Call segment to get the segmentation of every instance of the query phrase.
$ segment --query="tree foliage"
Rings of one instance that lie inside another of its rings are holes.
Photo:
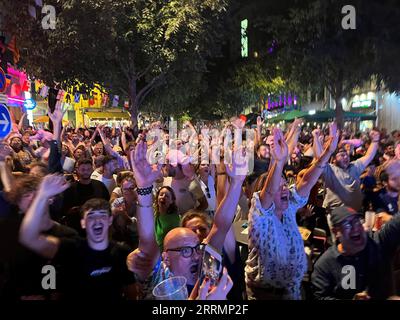
[[[395,1],[389,0],[374,0],[370,1],[360,0],[351,1],[345,0],[306,0],[292,2],[290,9],[268,17],[265,21],[266,28],[278,41],[278,62],[287,78],[292,82],[296,82],[305,85],[322,85],[328,88],[335,100],[338,120],[342,120],[342,111],[341,99],[351,94],[352,90],[372,78],[377,79],[378,85],[384,81],[392,90],[399,81],[398,67],[392,68],[388,66],[389,59],[399,55],[399,26],[395,18],[399,16],[399,7]],[[342,20],[345,15],[341,9],[346,5],[353,5],[356,10],[356,29],[345,30],[342,26]]]
[[[24,32],[18,32],[26,55],[24,60],[27,71],[50,83],[55,81],[73,85],[78,81],[90,87],[98,83],[114,94],[118,94],[129,97],[132,120],[135,125],[138,109],[155,89],[166,85],[170,87],[180,81],[180,75],[197,77],[206,71],[206,59],[215,53],[213,44],[218,37],[218,26],[227,6],[224,0],[81,0],[54,0],[47,3],[55,5],[57,13],[57,24],[55,30],[41,30],[40,20],[25,26]]]

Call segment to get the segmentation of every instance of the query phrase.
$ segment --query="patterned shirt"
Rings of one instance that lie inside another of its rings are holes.
[[[307,261],[304,249],[304,244],[296,223],[296,211],[307,204],[308,197],[304,198],[298,195],[295,188],[291,188],[288,208],[283,214],[282,222],[275,214],[275,207],[274,202],[269,209],[264,209],[261,204],[259,197],[259,192],[254,193],[251,208],[249,214],[249,254],[245,269],[246,281],[248,285],[261,288],[267,286],[287,289],[283,299],[297,300],[301,298],[300,287],[304,274],[307,269]]]

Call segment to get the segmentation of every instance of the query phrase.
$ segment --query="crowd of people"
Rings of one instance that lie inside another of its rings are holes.
[[[160,282],[173,276],[184,276],[190,299],[266,300],[337,299],[396,299],[400,290],[400,224],[399,205],[400,179],[400,130],[389,133],[377,129],[357,133],[347,128],[339,130],[336,123],[314,128],[305,127],[298,118],[283,131],[277,127],[267,128],[260,117],[255,126],[249,126],[241,117],[225,122],[184,124],[184,134],[175,137],[160,120],[137,132],[128,127],[106,127],[84,128],[62,127],[63,111],[59,104],[49,115],[52,122],[52,130],[37,129],[14,123],[12,132],[0,144],[0,297],[4,300],[78,300],[82,298],[116,300],[154,299],[153,289]],[[223,267],[218,284],[210,285],[210,278],[198,279],[205,244],[221,254]],[[43,276],[42,267],[50,264],[56,269],[57,287],[49,290],[42,285]],[[237,224],[245,226],[240,231],[248,234],[247,243],[238,242]],[[216,129],[220,130],[218,137],[211,133]]]

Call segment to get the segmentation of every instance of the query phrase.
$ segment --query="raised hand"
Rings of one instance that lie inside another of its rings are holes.
[[[138,188],[146,188],[152,185],[160,176],[161,165],[150,165],[146,157],[147,155],[147,143],[141,140],[137,145],[135,149],[131,151],[130,155],[131,163]]]
[[[259,127],[261,126],[263,122],[261,117],[259,115],[257,118],[257,124],[256,122],[258,128]]]
[[[288,155],[288,147],[281,130],[277,128],[274,128],[273,133],[273,138],[274,136],[273,142],[271,146],[271,153],[273,157],[276,161],[279,161],[286,160]]]
[[[380,135],[379,131],[375,130],[372,130],[370,133],[370,137],[373,143],[374,142],[379,142],[380,140]]]
[[[330,153],[334,153],[335,152],[338,145],[340,134],[340,132],[338,131],[336,122],[332,122],[329,126],[329,138],[326,143],[324,147],[328,149]]]
[[[233,285],[233,283],[230,277],[229,276],[226,268],[224,268],[222,277],[221,278],[217,286],[216,286],[209,291],[210,287],[210,281],[206,281],[209,279],[205,279],[201,285],[199,289],[198,296],[198,300],[225,300],[227,299],[227,295],[231,289]]]
[[[53,112],[51,112],[50,108],[48,111],[48,115],[49,117],[53,123],[54,124],[60,124],[67,110],[62,108],[61,103],[57,103]]]
[[[238,148],[240,149],[235,150],[232,159],[232,163],[231,165],[227,164],[225,165],[227,174],[231,179],[235,181],[242,182],[244,181],[248,173],[248,164],[249,160],[245,150],[243,147]]]
[[[40,185],[39,190],[39,194],[44,197],[46,198],[50,198],[65,191],[70,185],[63,175],[56,174],[52,174],[44,177]]]

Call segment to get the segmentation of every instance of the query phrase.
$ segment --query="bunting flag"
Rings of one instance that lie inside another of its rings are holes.
[[[82,99],[84,100],[88,100],[88,95],[86,94],[82,94]]]
[[[79,103],[80,102],[81,94],[79,93],[75,93],[74,97],[74,101],[75,103]]]
[[[119,96],[117,95],[115,95],[113,99],[112,106],[113,107],[118,107],[119,101]]]
[[[129,109],[129,101],[125,101],[124,103],[124,107],[125,109]]]
[[[68,92],[66,95],[65,93],[64,102],[65,102],[69,104],[71,103],[71,96]]]
[[[49,88],[45,85],[46,86],[43,86],[40,92],[40,96],[43,96],[41,97],[46,98],[48,95]]]
[[[39,93],[41,88],[41,84],[39,80],[35,80],[35,93]]]
[[[89,99],[89,105],[92,106],[95,104],[95,101],[93,96],[90,96]]]
[[[64,101],[63,100],[65,93],[65,91],[60,89],[58,92],[57,97],[56,99],[60,101]]]
[[[26,80],[25,80],[22,87],[22,91],[28,91],[29,93],[31,85],[30,81]]]

